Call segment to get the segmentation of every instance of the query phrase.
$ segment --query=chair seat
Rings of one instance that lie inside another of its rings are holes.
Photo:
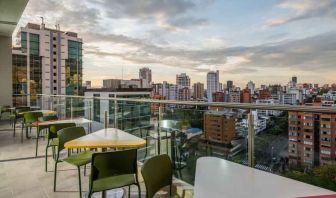
[[[95,152],[91,151],[84,151],[86,152],[82,152],[78,154],[70,156],[62,160],[63,161],[64,161],[71,164],[76,166],[80,166],[85,165],[91,162],[92,154]]]
[[[108,177],[96,180],[97,181],[93,181],[92,187],[92,191],[95,192],[97,192],[112,189],[121,187],[129,185],[134,184],[136,183],[136,179],[134,174],[124,174],[126,175],[121,175]]]
[[[58,146],[59,142],[59,139],[57,138],[53,138],[50,143],[49,146]]]

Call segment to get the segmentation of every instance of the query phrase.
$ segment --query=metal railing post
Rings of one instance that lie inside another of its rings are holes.
[[[114,128],[118,128],[118,107],[117,100],[114,100]]]
[[[250,167],[254,167],[254,138],[255,134],[254,125],[254,117],[250,110],[250,113],[248,115],[248,164]]]
[[[104,113],[104,127],[105,129],[108,128],[108,113],[106,110]]]
[[[73,118],[73,98],[70,98],[70,116],[72,120]]]

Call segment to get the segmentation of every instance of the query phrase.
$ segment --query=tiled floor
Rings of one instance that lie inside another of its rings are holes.
[[[21,145],[20,138],[20,128],[17,128],[17,135],[13,137],[12,129],[8,122],[0,121],[0,198],[20,197],[24,198],[33,197],[31,198],[56,197],[79,197],[77,169],[72,166],[65,163],[60,163],[58,167],[57,178],[57,192],[53,192],[53,173],[54,163],[50,156],[49,158],[48,163],[48,172],[45,172],[44,167],[44,158],[45,142],[41,137],[39,144],[38,157],[35,159],[35,139],[24,139],[24,141]],[[89,175],[84,176],[82,170],[82,182],[83,196],[86,195],[86,191],[88,190]],[[131,197],[138,197],[137,189],[134,185],[131,189]],[[145,194],[145,187],[140,177],[141,184],[142,196],[143,198]],[[166,191],[161,191],[157,197],[168,197]],[[115,194],[108,193],[108,197],[116,197]],[[101,197],[101,195],[97,193],[94,197]],[[34,130],[31,136],[35,135]],[[180,185],[177,181],[177,186]],[[87,172],[89,173],[89,167]]]

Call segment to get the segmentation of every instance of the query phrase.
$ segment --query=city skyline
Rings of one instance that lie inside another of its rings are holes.
[[[77,31],[85,43],[83,47],[84,69],[84,81],[91,80],[93,86],[100,86],[103,79],[118,78],[130,79],[137,76],[139,68],[146,66],[153,70],[153,82],[162,82],[163,79],[173,84],[176,74],[186,73],[190,76],[192,84],[198,82],[206,83],[206,75],[208,71],[220,70],[220,83],[232,79],[237,86],[244,87],[250,79],[257,84],[286,84],[290,76],[297,75],[301,82],[306,82],[324,84],[331,84],[336,73],[333,69],[336,62],[334,55],[336,51],[336,27],[329,25],[334,22],[335,14],[332,10],[336,4],[336,0],[326,0],[321,3],[313,0],[298,0],[294,1],[280,0],[249,2],[238,1],[230,2],[222,2],[213,0],[201,1],[139,1],[106,1],[102,0],[88,1],[55,1],[49,0],[37,1],[31,0],[28,5],[18,26],[23,26],[28,22],[40,23],[42,15],[48,27],[59,23],[63,30]]]

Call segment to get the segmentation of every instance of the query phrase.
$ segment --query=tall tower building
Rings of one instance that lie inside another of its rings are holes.
[[[212,71],[207,73],[207,94],[208,102],[213,102],[212,94],[219,91],[219,72],[218,70],[215,72]]]
[[[196,82],[193,86],[193,96],[194,100],[202,100],[204,96],[204,84],[199,82],[197,84]]]
[[[228,91],[232,91],[233,87],[233,81],[229,80],[228,82],[227,80],[227,89]]]
[[[78,37],[77,33],[71,32],[65,32],[60,30],[59,26],[54,29],[46,28],[43,22],[41,25],[29,23],[25,27],[21,27],[19,32],[21,47],[20,49],[13,49],[13,57],[16,57],[13,61],[13,84],[13,93],[23,93],[28,95],[27,100],[27,104],[34,104],[36,99],[34,95],[37,94],[43,94],[76,95],[82,95],[82,39]]]
[[[184,87],[188,87],[189,89],[190,85],[190,79],[188,75],[185,74],[187,73],[181,73],[180,75],[176,75],[176,85],[178,85],[178,86],[183,88]]]
[[[139,69],[139,78],[142,82],[142,88],[149,88],[151,87],[152,79],[152,72],[148,67],[144,67]]]

